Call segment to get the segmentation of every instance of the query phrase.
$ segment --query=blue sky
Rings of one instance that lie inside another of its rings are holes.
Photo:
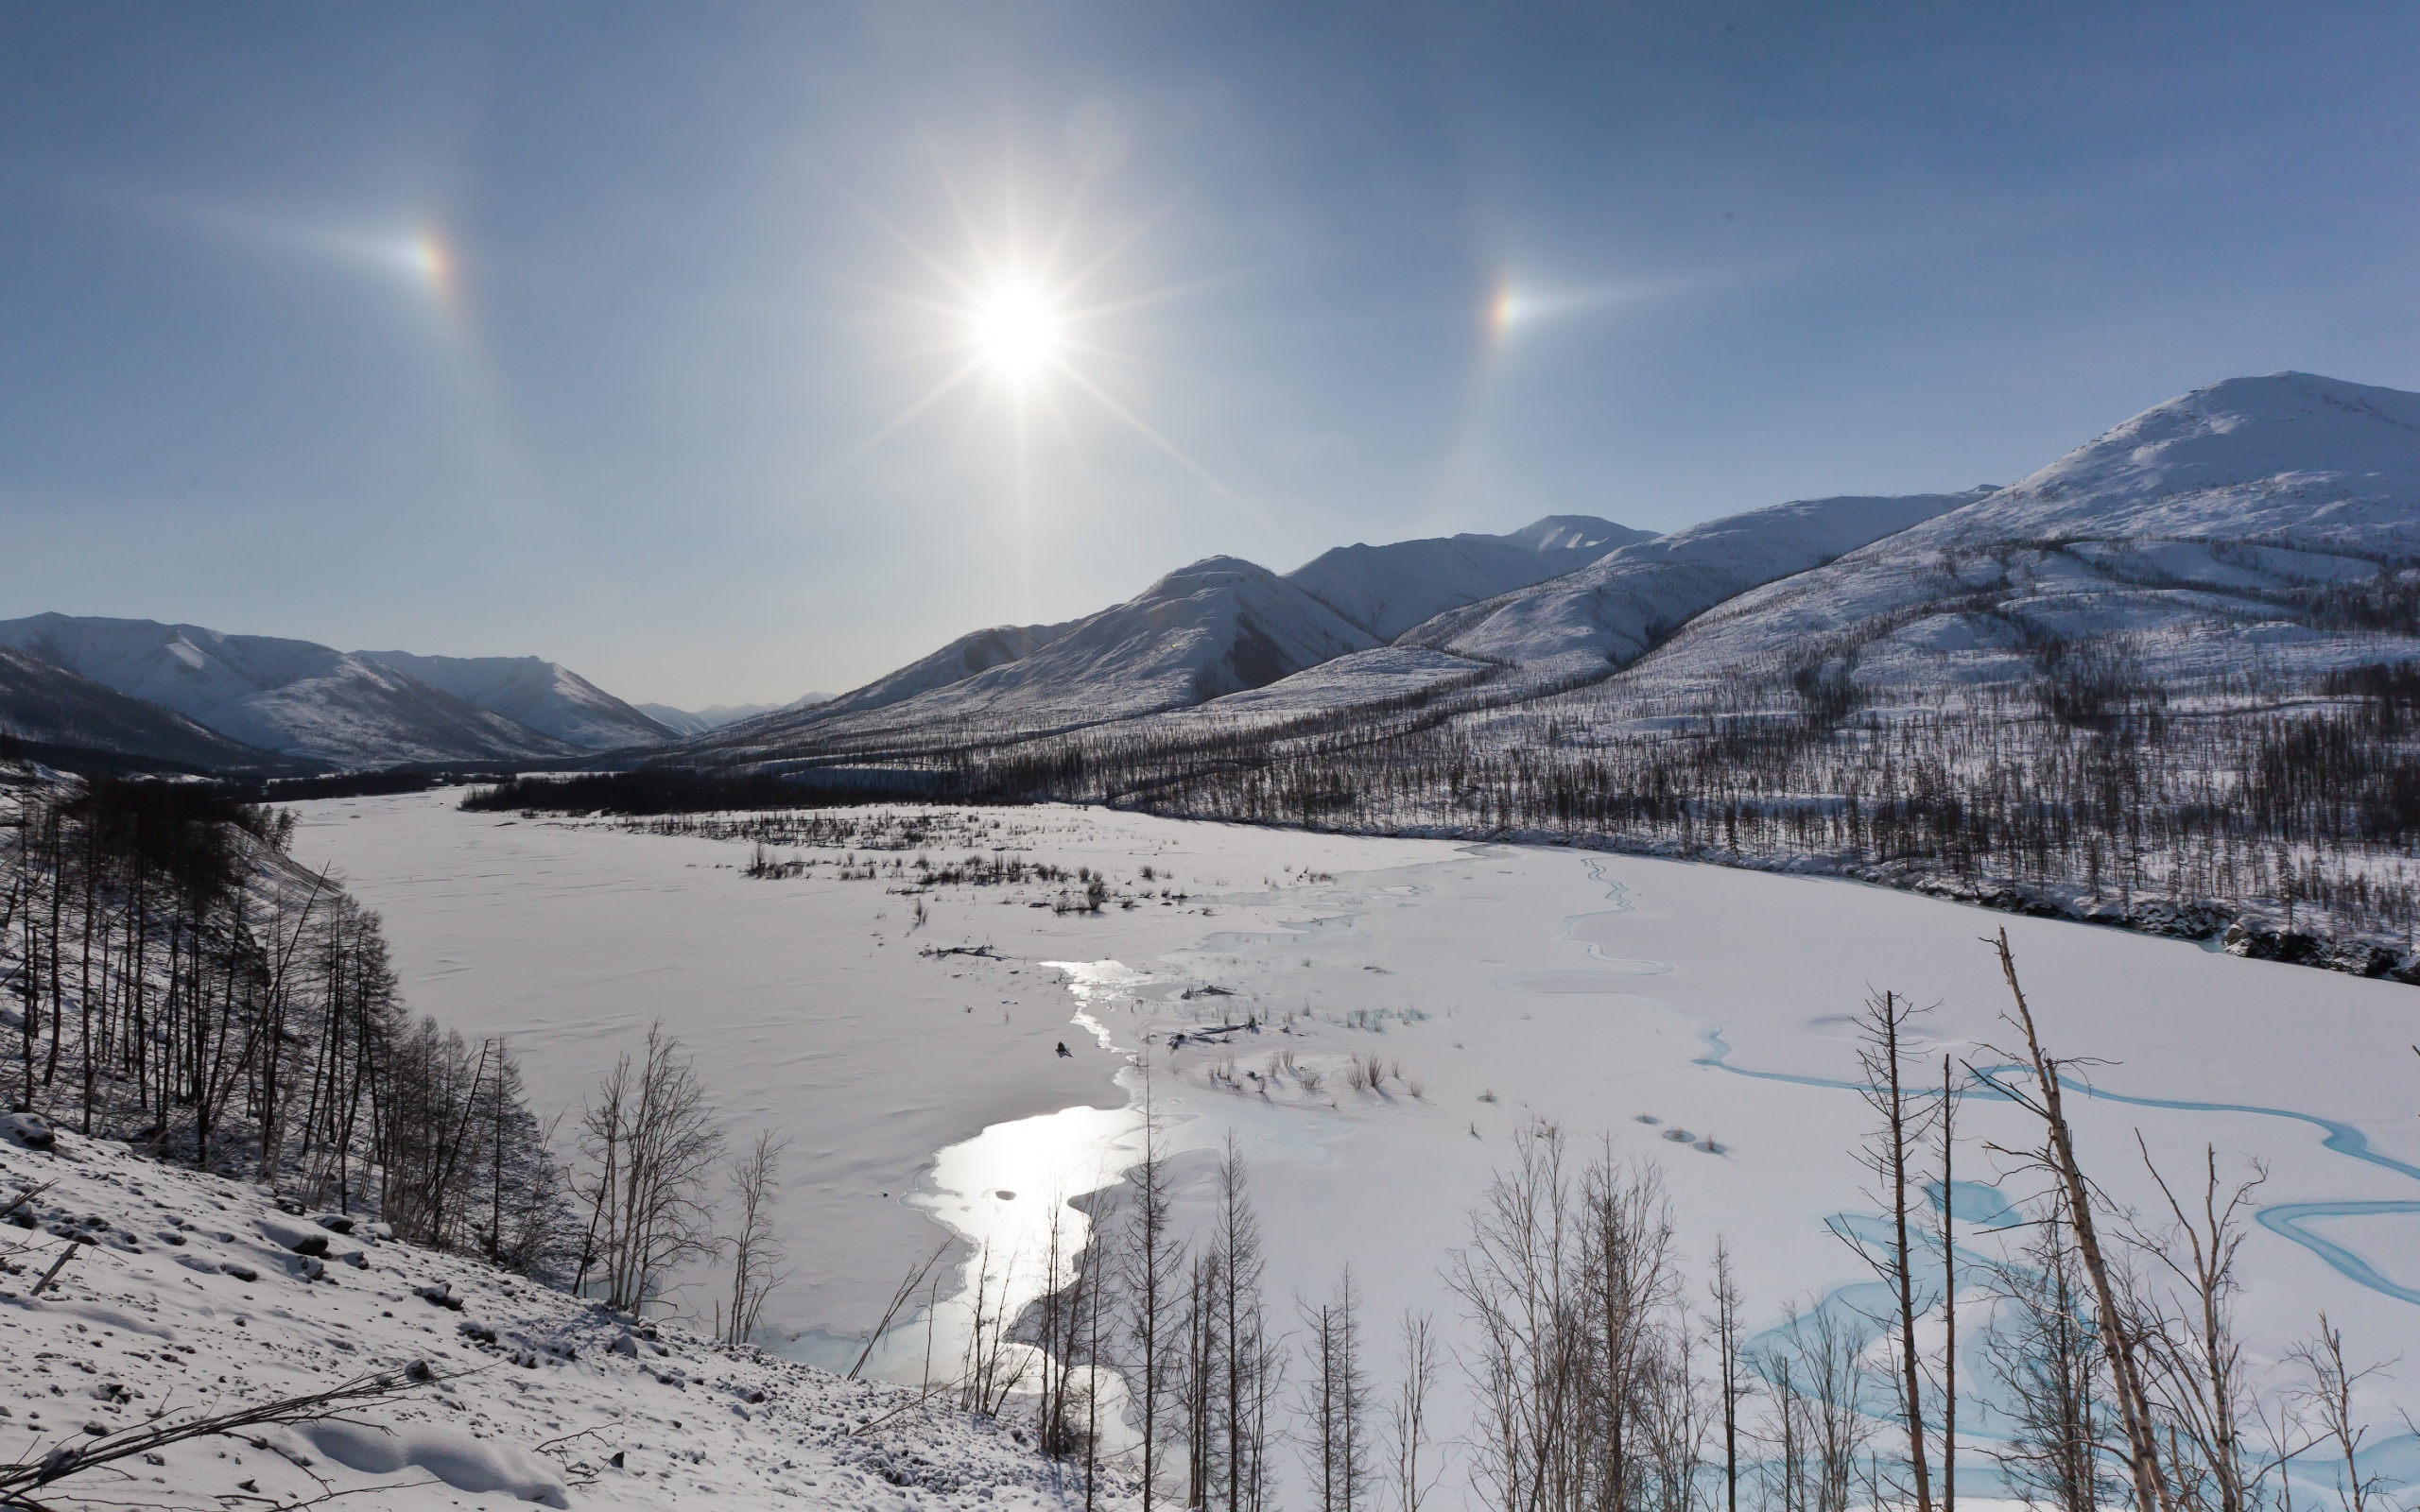
[[[1288,569],[1331,544],[1512,526],[1561,511],[1662,528],[1794,497],[2007,482],[2145,406],[2207,381],[2288,367],[2420,389],[2420,12],[2408,6],[1960,6],[532,5],[0,8],[0,611],[133,615],[425,654],[544,654],[630,697],[695,705],[849,687],[979,625],[1070,618],[1214,552]]]

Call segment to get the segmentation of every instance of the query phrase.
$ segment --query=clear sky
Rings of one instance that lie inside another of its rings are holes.
[[[2393,5],[1600,5],[909,4],[54,5],[0,3],[0,611],[121,614],[424,654],[544,654],[627,696],[692,706],[853,686],[975,627],[1071,618],[1215,552],[1289,569],[1323,549],[1584,512],[1652,529],[1819,493],[1939,490],[2012,479],[2147,405],[2221,377],[2291,368],[2420,390],[2420,7]]]

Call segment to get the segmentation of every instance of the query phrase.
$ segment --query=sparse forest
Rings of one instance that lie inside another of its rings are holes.
[[[190,785],[94,778],[75,789],[22,782],[5,792],[9,822],[0,830],[0,994],[13,1053],[5,1084],[9,1107],[82,1134],[125,1139],[162,1160],[264,1181],[298,1208],[375,1215],[402,1238],[542,1275],[560,1268],[568,1206],[564,1178],[549,1149],[550,1130],[527,1106],[510,1046],[500,1039],[472,1042],[406,1009],[376,915],[285,855],[292,817]]]

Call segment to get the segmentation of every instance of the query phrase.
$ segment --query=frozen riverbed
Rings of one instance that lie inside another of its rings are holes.
[[[772,1125],[795,1136],[782,1213],[796,1277],[767,1315],[811,1354],[863,1335],[903,1272],[948,1230],[1008,1250],[1031,1242],[1051,1201],[1113,1177],[1143,1053],[1179,1148],[1207,1151],[1232,1131],[1249,1157],[1270,1243],[1272,1295],[1322,1293],[1349,1261],[1379,1319],[1410,1305],[1452,1313],[1439,1267],[1515,1128],[1534,1117],[1663,1163],[1692,1255],[1727,1237],[1757,1317],[1862,1279],[1825,1220],[1867,1209],[1850,1153],[1866,1118],[1852,1091],[1854,1013],[1870,988],[1934,1003],[1924,1053],[1987,1063],[2006,994],[1980,936],[2006,925],[2047,1035],[2063,1054],[2101,1057],[2077,1121],[2097,1173],[2122,1199],[2150,1200],[2133,1134],[2177,1170],[2213,1143],[2223,1161],[2268,1160],[2263,1222],[2245,1245],[2243,1320],[2258,1369],[2323,1309],[2373,1356],[2420,1358],[2420,1278],[2406,1256],[2419,1189],[2420,992],[2081,925],[2011,918],[1854,885],[1563,850],[1323,836],[1065,809],[977,812],[937,826],[925,848],[937,864],[973,850],[1108,878],[1102,912],[1055,912],[1063,884],[933,885],[826,866],[778,881],[745,876],[745,845],[457,813],[439,796],[306,804],[297,855],[335,863],[385,915],[410,1001],[467,1033],[510,1034],[541,1104],[567,1106],[658,1016],[694,1051],[737,1137]],[[1980,1143],[2026,1142],[2009,1108],[1978,1100],[1962,1118],[1975,1144],[1960,1174],[2021,1202],[2030,1178],[1995,1172]],[[1374,1091],[1354,1091],[1341,1068],[1374,1055],[1388,1074]],[[1275,1075],[1270,1057],[1287,1052],[1322,1079]],[[1200,1159],[1184,1201],[1207,1196]]]

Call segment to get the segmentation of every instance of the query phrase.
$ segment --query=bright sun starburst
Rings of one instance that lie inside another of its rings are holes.
[[[971,331],[976,346],[986,362],[1004,378],[1022,381],[1032,378],[1058,360],[1061,340],[1060,322],[1049,300],[1030,285],[1011,283],[996,290],[975,310]]]
[[[957,366],[835,465],[817,487],[829,483],[978,375],[988,374],[994,393],[1003,400],[1016,438],[1020,491],[1030,421],[1054,416],[1064,430],[1064,401],[1096,405],[1225,498],[1235,498],[1217,479],[1113,393],[1106,369],[1132,358],[1103,343],[1103,322],[1185,293],[1173,288],[1104,299],[1093,291],[1099,277],[1141,233],[1139,227],[1113,239],[1086,261],[1069,258],[1078,192],[1052,235],[1028,244],[1012,235],[995,241],[979,234],[965,215],[962,198],[943,176],[967,242],[963,258],[957,262],[934,253],[851,194],[858,211],[896,242],[944,291],[875,290],[898,305],[947,322],[931,351],[954,354]]]

